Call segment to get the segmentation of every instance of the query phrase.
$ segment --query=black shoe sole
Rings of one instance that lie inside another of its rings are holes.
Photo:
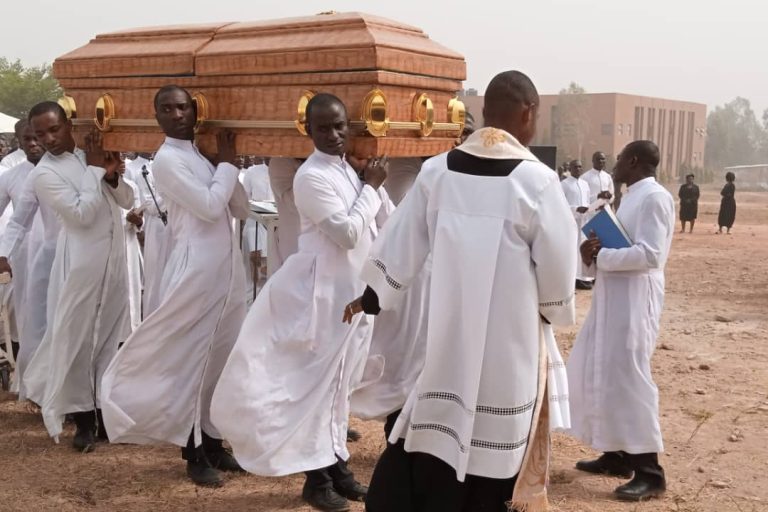
[[[574,467],[578,470],[586,473],[604,476],[607,476],[625,479],[629,479],[633,477],[634,473],[633,471],[623,472],[618,472],[607,470],[608,469],[594,470],[588,468],[580,467],[578,464]]]
[[[639,502],[646,501],[663,497],[666,491],[657,491],[640,496],[634,495],[629,495],[621,493],[615,492],[614,493],[618,500],[622,501],[633,502]]]

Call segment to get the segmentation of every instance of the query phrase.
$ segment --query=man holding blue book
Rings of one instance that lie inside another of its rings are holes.
[[[570,433],[603,454],[597,460],[579,462],[575,467],[583,471],[633,479],[615,490],[618,499],[637,501],[662,495],[666,487],[664,472],[658,461],[658,453],[663,451],[658,408],[658,390],[652,379],[650,363],[656,343],[664,295],[664,267],[669,253],[675,222],[673,197],[655,178],[659,159],[659,148],[651,141],[635,141],[624,147],[616,167],[616,178],[629,186],[614,220],[615,225],[630,242],[609,248],[607,243],[602,243],[596,228],[581,246],[582,259],[598,276],[593,292],[591,309],[577,338],[567,366],[569,382],[572,425]]]

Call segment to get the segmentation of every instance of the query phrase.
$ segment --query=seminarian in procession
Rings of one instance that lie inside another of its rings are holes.
[[[547,510],[553,432],[564,432],[599,454],[576,463],[577,471],[627,480],[613,489],[616,500],[638,501],[661,497],[667,489],[657,386],[650,365],[660,331],[666,268],[675,227],[675,200],[659,181],[661,150],[652,140],[636,140],[623,147],[612,174],[605,170],[611,151],[593,153],[591,169],[583,173],[582,155],[556,155],[568,165],[557,173],[534,142],[544,98],[526,73],[514,70],[495,74],[471,115],[455,95],[467,71],[463,56],[433,42],[417,28],[359,13],[331,13],[294,23],[281,37],[299,44],[298,33],[336,29],[396,34],[402,51],[386,73],[361,50],[359,68],[337,84],[341,59],[328,59],[322,68],[280,70],[280,89],[267,79],[225,74],[229,49],[200,60],[194,49],[191,69],[181,72],[143,70],[158,63],[137,59],[140,76],[119,75],[125,91],[104,93],[92,117],[68,78],[61,101],[40,101],[14,126],[20,149],[1,161],[0,210],[8,219],[0,234],[0,272],[11,280],[0,290],[11,339],[0,345],[0,369],[13,365],[12,394],[55,443],[66,442],[66,454],[77,464],[112,464],[109,444],[168,446],[176,450],[162,470],[188,489],[226,486],[227,493],[245,492],[259,477],[297,476],[293,499],[321,511],[412,512],[539,512]],[[124,61],[88,53],[93,75],[76,78],[84,84]],[[265,45],[280,22],[237,28]],[[153,31],[110,34],[115,40],[156,44]],[[241,33],[217,24],[210,41],[241,42]],[[578,334],[566,362],[561,354],[569,328]],[[80,49],[56,62],[59,73],[76,60]],[[223,491],[195,490],[196,496],[219,500]],[[366,420],[361,443],[349,423]],[[615,183],[627,188],[614,213]],[[313,60],[316,43],[306,43],[306,59]],[[264,67],[260,52],[242,54]],[[611,246],[613,233],[621,232],[622,247]],[[610,225],[589,223],[600,216]]]

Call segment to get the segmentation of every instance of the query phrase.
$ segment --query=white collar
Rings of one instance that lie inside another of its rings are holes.
[[[471,134],[457,149],[468,154],[481,158],[506,160],[515,159],[533,161],[540,161],[537,157],[531,153],[529,149],[524,146],[512,135],[504,130],[492,127],[484,127]]]

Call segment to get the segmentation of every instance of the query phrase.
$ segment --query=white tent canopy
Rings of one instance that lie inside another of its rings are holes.
[[[14,128],[15,124],[18,120],[18,119],[0,112],[0,133],[14,133]]]

